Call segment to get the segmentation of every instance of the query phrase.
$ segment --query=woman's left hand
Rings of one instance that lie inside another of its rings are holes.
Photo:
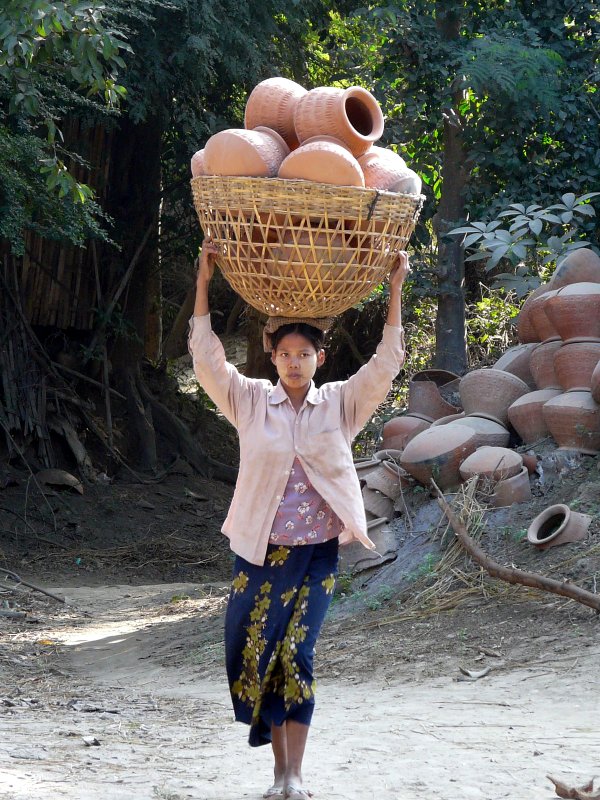
[[[404,282],[406,278],[411,272],[408,255],[405,250],[398,253],[394,266],[390,272],[389,279],[390,291],[400,293]]]

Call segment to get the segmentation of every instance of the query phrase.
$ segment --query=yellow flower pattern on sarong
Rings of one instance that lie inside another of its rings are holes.
[[[320,583],[324,588],[327,595],[332,595],[335,588],[336,576],[332,573]]]
[[[267,558],[268,561],[271,566],[283,566],[285,563],[289,555],[289,548],[287,547],[281,546],[269,554]]]
[[[247,588],[248,582],[248,575],[241,570],[232,580],[232,588],[233,594],[241,593]]]
[[[266,643],[263,633],[267,619],[267,614],[271,604],[269,594],[271,590],[271,584],[267,581],[260,587],[259,592],[255,597],[256,604],[250,615],[250,623],[247,628],[246,644],[242,653],[242,670],[238,680],[231,685],[231,692],[239,697],[241,701],[251,705],[256,704],[260,697],[260,678],[258,668],[260,658],[264,650]]]

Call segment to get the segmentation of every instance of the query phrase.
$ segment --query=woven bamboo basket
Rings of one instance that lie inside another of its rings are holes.
[[[355,187],[343,187],[300,180],[211,176],[199,176],[191,180],[194,203],[204,235],[211,237],[220,250],[217,263],[232,288],[252,307],[270,316],[325,317],[338,315],[365,298],[389,274],[398,252],[405,248],[418,218],[423,199],[421,195],[405,195]]]

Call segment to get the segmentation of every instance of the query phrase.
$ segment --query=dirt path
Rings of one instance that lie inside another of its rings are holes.
[[[4,800],[152,800],[238,800],[259,798],[269,782],[270,756],[267,748],[251,749],[246,745],[244,727],[233,723],[221,666],[220,628],[225,589],[217,585],[119,586],[63,590],[75,608],[56,616],[52,625],[19,634],[38,646],[38,661],[18,684],[0,684],[0,797]],[[554,650],[531,666],[493,671],[478,681],[457,681],[450,672],[409,682],[399,669],[397,680],[355,671],[351,651],[345,660],[326,637],[323,644],[335,658],[340,677],[332,681],[333,670],[324,669],[306,762],[306,777],[321,800],[549,800],[556,795],[545,774],[564,775],[575,781],[590,777],[600,768],[600,681],[598,640],[573,653]]]

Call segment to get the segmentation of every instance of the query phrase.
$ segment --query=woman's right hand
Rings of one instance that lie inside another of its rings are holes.
[[[198,275],[198,282],[202,281],[208,284],[213,276],[216,258],[219,252],[217,246],[210,237],[206,237],[203,242],[199,258]]]

